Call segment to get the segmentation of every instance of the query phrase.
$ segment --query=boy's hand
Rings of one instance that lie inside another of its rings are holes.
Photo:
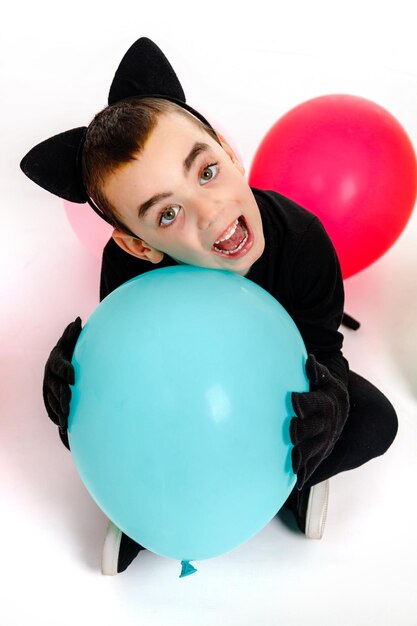
[[[75,321],[68,325],[58,342],[51,352],[46,364],[43,385],[43,397],[45,406],[49,417],[59,428],[61,435],[66,435],[71,395],[71,390],[69,386],[74,384],[74,369],[71,363],[71,360],[75,346],[81,330],[81,320],[79,316]]]
[[[301,489],[319,465],[331,452],[344,427],[349,411],[349,398],[347,390],[343,384],[331,374],[325,366],[318,363],[313,355],[309,355],[306,364],[306,372],[311,385],[311,391],[303,393],[292,392],[292,402],[296,417],[291,420],[290,435],[293,444],[292,457],[293,470],[297,475],[297,488]]]

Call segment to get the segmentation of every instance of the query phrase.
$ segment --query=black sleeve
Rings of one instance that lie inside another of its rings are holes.
[[[110,239],[103,251],[100,282],[100,301],[121,285],[132,278],[145,272],[153,268],[151,264],[125,252],[115,243],[113,239]]]
[[[106,245],[103,251],[100,282],[100,301],[121,285],[131,279],[146,272],[168,266],[177,265],[176,261],[165,254],[161,262],[157,264],[153,264],[145,260],[137,258],[121,249],[112,238]]]
[[[342,275],[336,252],[331,241],[319,219],[314,218],[301,240],[296,253],[292,274],[294,318],[304,339],[308,353],[313,353],[319,362],[326,366],[336,377],[347,385],[349,366],[342,353],[343,336],[338,330],[342,319],[344,303],[344,291]]]

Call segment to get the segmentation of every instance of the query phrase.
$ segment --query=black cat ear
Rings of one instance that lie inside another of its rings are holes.
[[[108,100],[109,106],[123,99],[136,96],[144,96],[157,95],[185,102],[185,95],[180,83],[171,65],[168,60],[156,44],[146,37],[142,37],[131,46],[124,56],[115,74],[110,90]]]
[[[21,170],[34,182],[53,194],[70,201],[78,203],[88,202],[99,215],[106,219],[88,197],[83,185],[80,164],[80,159],[87,129],[86,127],[80,127],[59,134],[42,142],[30,150],[20,163]],[[203,117],[186,104],[184,91],[171,65],[158,46],[146,37],[142,37],[131,46],[124,56],[116,72],[110,89],[108,101],[110,105],[127,98],[137,96],[157,96],[172,100],[183,106],[205,122]]]
[[[22,160],[20,166],[23,172],[34,182],[48,191],[64,199],[77,203],[85,203],[88,199],[84,188],[79,170],[79,159],[87,128],[79,127],[56,135],[40,143],[30,150]]]

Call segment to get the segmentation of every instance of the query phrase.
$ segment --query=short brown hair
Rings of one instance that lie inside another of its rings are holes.
[[[81,165],[84,185],[88,194],[110,221],[113,226],[133,235],[123,223],[116,209],[106,197],[103,191],[104,183],[108,175],[116,171],[120,166],[133,160],[142,151],[146,141],[154,128],[160,115],[175,112],[185,116],[205,131],[220,144],[219,140],[213,129],[205,124],[196,117],[180,106],[166,99],[146,97],[148,98],[129,98],[107,107],[95,115],[88,128],[83,149]]]

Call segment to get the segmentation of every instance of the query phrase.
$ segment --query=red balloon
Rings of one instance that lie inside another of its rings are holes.
[[[292,109],[275,123],[260,144],[252,164],[249,179],[250,186],[274,190],[290,198],[319,217],[333,242],[339,257],[344,278],[354,274],[368,266],[385,253],[401,234],[412,212],[416,197],[417,185],[417,166],[416,157],[411,141],[400,123],[384,108],[366,99],[348,95],[327,95],[309,100]]]

